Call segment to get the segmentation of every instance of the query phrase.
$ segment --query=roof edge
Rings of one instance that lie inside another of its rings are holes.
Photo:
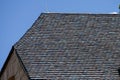
[[[14,48],[16,56],[17,56],[19,62],[21,67],[25,73],[28,78],[29,80],[30,78],[26,69],[19,55],[18,54],[16,49]]]
[[[108,13],[71,13],[73,12],[68,13],[64,12],[66,13],[60,12],[61,13],[55,12],[51,12],[47,13],[41,13],[41,15],[48,14],[58,14],[71,15],[120,15],[120,14],[116,14]]]
[[[13,46],[15,47],[13,48],[16,48],[16,44],[23,38],[24,38],[25,35],[36,25],[38,25],[39,19],[40,21],[43,16],[44,18],[44,15],[48,14],[46,13],[41,13],[38,17],[34,22],[33,24],[32,22],[32,26],[26,30],[25,34],[23,34],[23,36],[19,39],[18,40]]]
[[[7,65],[9,61],[11,56],[12,56],[14,50],[14,46],[12,46],[12,47],[6,60],[5,63],[4,62],[2,69],[1,67],[0,76],[1,78],[2,74],[7,66],[5,65]]]
[[[17,51],[14,47],[13,45],[11,49],[11,50],[4,64],[3,65],[2,69],[1,67],[0,75],[0,79],[2,75],[5,70],[10,59],[14,51],[15,51],[15,53],[17,57],[21,67],[27,76],[29,80],[30,79],[28,74],[24,66],[24,65],[21,60],[18,54],[17,55]]]

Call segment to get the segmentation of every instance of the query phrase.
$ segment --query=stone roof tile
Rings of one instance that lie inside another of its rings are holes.
[[[31,79],[40,79],[63,80],[61,79],[68,80],[118,80],[119,78],[118,71],[117,71],[120,66],[120,15],[118,14],[75,14],[53,13],[44,13],[40,15],[40,16],[35,22],[33,25],[25,34],[14,46],[24,65]]]

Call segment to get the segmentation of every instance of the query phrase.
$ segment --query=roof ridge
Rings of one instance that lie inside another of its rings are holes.
[[[70,12],[72,13],[68,13],[60,12],[61,13],[57,12],[51,12],[47,13],[40,13],[43,14],[59,14],[72,15],[120,15],[120,14],[116,14],[106,13],[74,13]]]

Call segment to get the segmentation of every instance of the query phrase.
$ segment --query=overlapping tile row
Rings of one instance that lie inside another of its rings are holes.
[[[119,80],[120,78],[118,73],[118,69],[120,66],[120,15],[118,14],[115,15],[111,14],[73,14],[51,13],[43,13],[36,21],[33,25],[19,41],[14,45],[16,49],[19,56],[20,56],[23,63],[28,73],[31,78],[32,79],[63,80]]]

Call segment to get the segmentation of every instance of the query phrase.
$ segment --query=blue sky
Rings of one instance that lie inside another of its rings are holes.
[[[1,43],[0,52],[0,69],[1,69],[11,49],[12,45],[14,45],[23,35],[32,25],[39,15],[44,12],[44,13],[47,12],[53,13],[51,12],[64,13],[91,13],[98,14],[100,13],[105,14],[113,12],[118,12],[118,5],[120,4],[120,0],[0,0],[0,35],[0,45]]]

